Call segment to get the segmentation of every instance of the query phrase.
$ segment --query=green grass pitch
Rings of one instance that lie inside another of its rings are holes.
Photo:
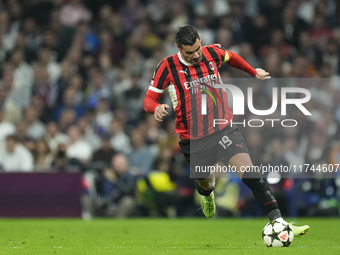
[[[109,219],[86,221],[71,219],[0,219],[0,255],[15,254],[35,255],[64,254],[80,255],[89,254],[131,254],[135,255],[144,254],[153,254],[160,255],[164,254],[189,255],[209,254],[213,255],[226,254],[273,254],[304,255],[321,254],[325,255],[340,254],[340,219],[303,218],[298,220],[300,224],[309,224],[311,228],[307,235],[300,238],[295,238],[291,246],[287,248],[267,248],[263,243],[261,237],[262,229],[268,221],[267,219],[199,219],[129,219],[125,220]]]

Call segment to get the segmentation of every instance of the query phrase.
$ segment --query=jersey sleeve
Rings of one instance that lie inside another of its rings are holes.
[[[218,44],[217,44],[212,45],[212,46],[217,56],[216,58],[218,58],[216,62],[218,65],[218,67],[220,67],[222,63],[227,63],[231,66],[238,69],[242,70],[247,73],[253,76],[255,76],[257,72],[254,68],[249,65],[246,61],[237,54],[225,49],[222,45]]]
[[[219,68],[222,64],[222,63],[226,63],[230,58],[230,51],[226,50],[221,44],[214,44],[211,46],[214,51],[217,55],[217,59],[215,60]]]
[[[154,72],[154,74],[150,84],[149,89],[150,90],[157,93],[163,93],[164,89],[168,86],[170,82],[169,74],[169,70],[166,59],[164,60],[159,63]]]

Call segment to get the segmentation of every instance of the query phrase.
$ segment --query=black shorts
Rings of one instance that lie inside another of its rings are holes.
[[[199,139],[185,140],[180,140],[179,144],[180,148],[184,155],[191,168],[190,175],[191,178],[200,179],[205,179],[210,175],[210,171],[204,171],[207,167],[216,165],[214,164],[219,161],[223,162],[227,167],[231,158],[235,155],[241,153],[245,153],[249,154],[249,152],[244,140],[244,139],[236,125],[232,127],[228,126],[220,131],[205,137]]]

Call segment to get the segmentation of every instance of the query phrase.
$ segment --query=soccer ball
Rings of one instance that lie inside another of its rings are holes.
[[[275,220],[270,222],[264,227],[264,228],[262,232],[262,237],[263,241],[267,247],[289,247],[292,242],[294,238],[294,234],[292,229],[288,223],[283,221],[282,222]]]

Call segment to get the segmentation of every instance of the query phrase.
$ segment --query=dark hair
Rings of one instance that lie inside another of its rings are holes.
[[[18,137],[15,135],[9,135],[6,137],[6,141],[11,140],[15,142],[18,142]]]
[[[196,29],[193,25],[189,24],[188,24],[178,27],[175,37],[176,43],[180,48],[183,45],[193,45],[199,37],[199,35]]]
[[[56,158],[58,159],[62,159],[67,158],[67,156],[65,152],[60,150],[58,150],[56,154]]]

